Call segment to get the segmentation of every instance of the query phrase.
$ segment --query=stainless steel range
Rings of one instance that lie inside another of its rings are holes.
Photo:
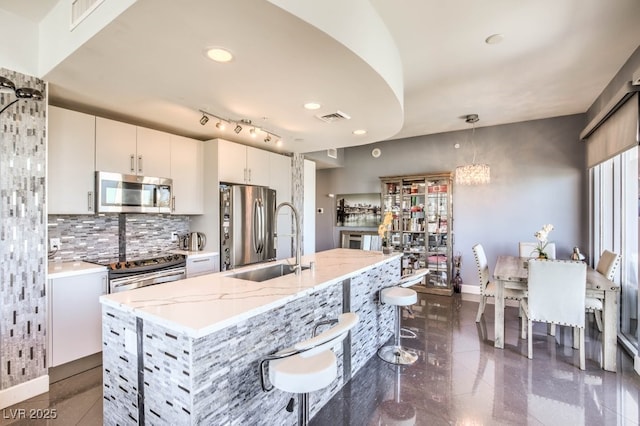
[[[186,278],[186,256],[181,254],[168,254],[152,258],[127,261],[122,261],[107,263],[109,279],[109,292],[112,293],[135,289],[151,285],[164,283],[178,280]]]

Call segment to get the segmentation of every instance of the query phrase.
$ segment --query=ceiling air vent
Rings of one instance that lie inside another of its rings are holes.
[[[103,0],[73,0],[71,6],[71,31],[89,15],[99,6],[105,1]]]
[[[336,111],[335,113],[332,113],[324,115],[316,115],[317,118],[325,122],[330,123],[331,123],[344,120],[348,120],[352,117],[340,111]]]

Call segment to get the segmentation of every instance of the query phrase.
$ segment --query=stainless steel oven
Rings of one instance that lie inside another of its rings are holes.
[[[169,255],[147,259],[119,262],[114,262],[107,265],[109,274],[109,292],[113,293],[136,289],[147,286],[185,279],[186,277],[186,256],[177,254]]]

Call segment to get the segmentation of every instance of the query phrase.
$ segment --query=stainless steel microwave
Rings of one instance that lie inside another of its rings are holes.
[[[101,213],[171,213],[172,179],[164,178],[140,176],[98,171],[96,175],[96,212]]]

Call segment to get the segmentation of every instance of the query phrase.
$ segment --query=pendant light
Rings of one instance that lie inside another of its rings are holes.
[[[455,171],[455,182],[459,185],[475,185],[490,184],[490,167],[486,164],[475,164],[475,155],[476,153],[474,137],[475,131],[475,123],[479,121],[479,118],[477,114],[470,114],[465,117],[465,121],[472,124],[472,141],[474,153],[472,164],[469,164],[457,167]]]

